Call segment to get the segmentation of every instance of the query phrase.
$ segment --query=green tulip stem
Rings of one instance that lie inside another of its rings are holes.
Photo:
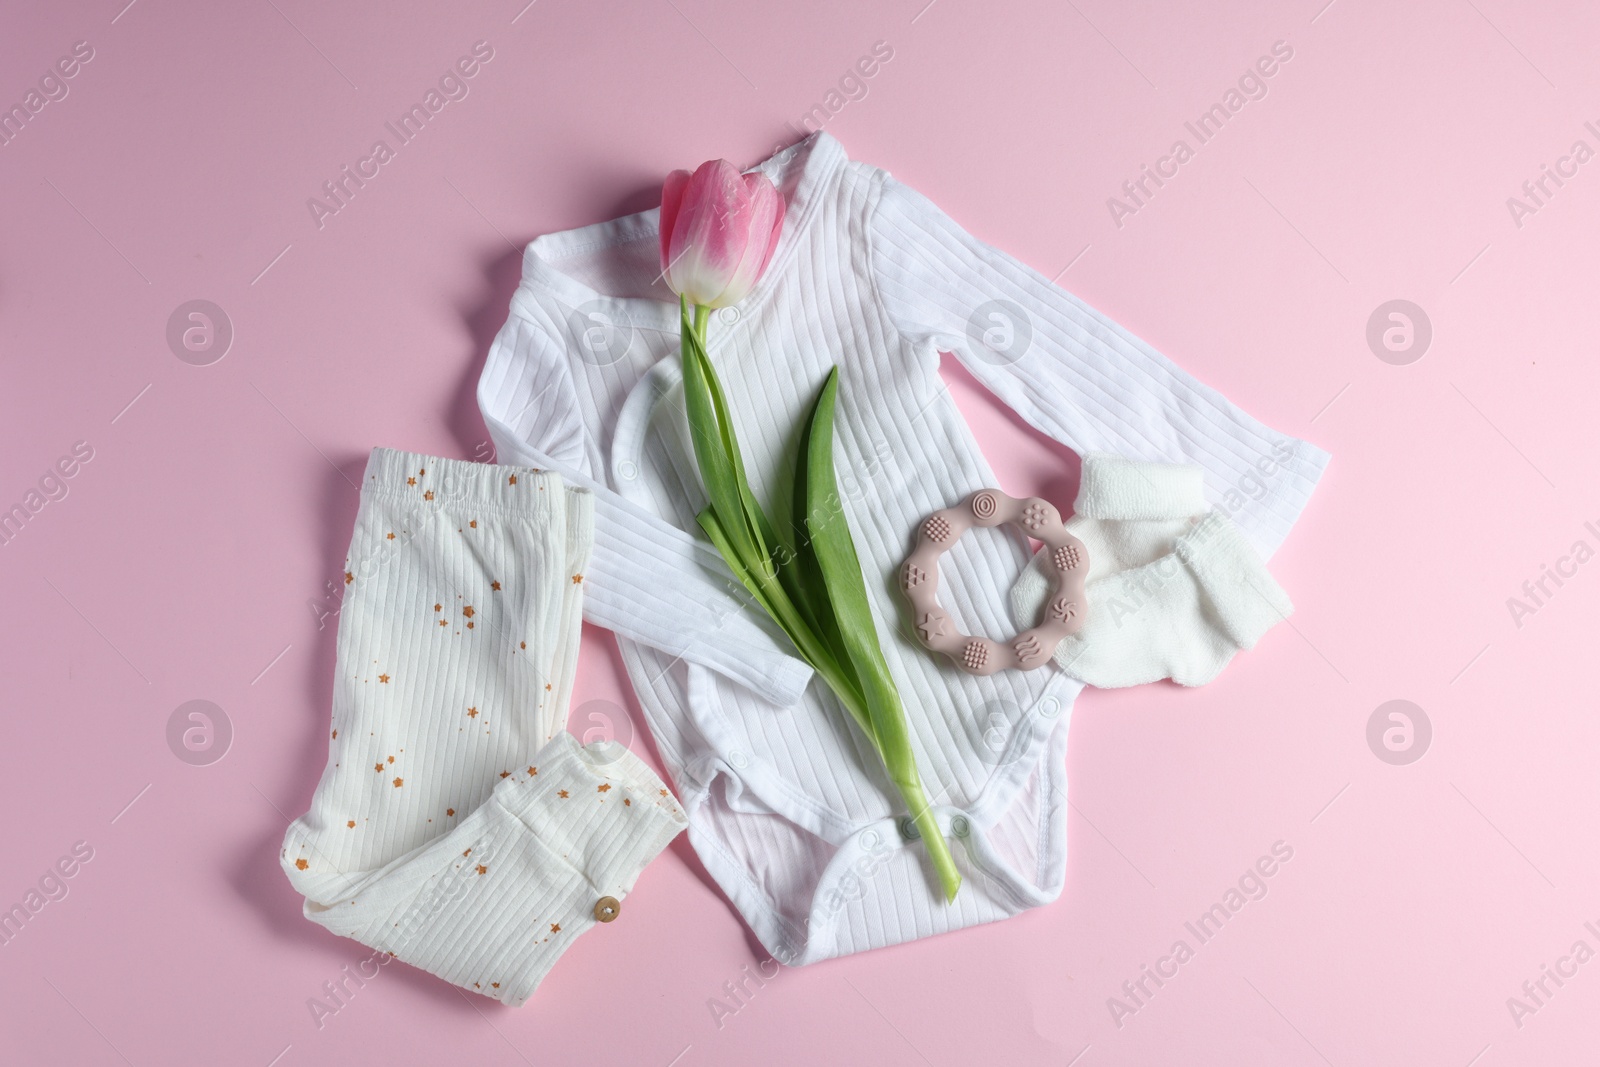
[[[794,531],[781,540],[750,489],[728,403],[705,346],[711,308],[680,299],[683,388],[693,448],[710,503],[697,516],[702,528],[744,587],[785,633],[869,739],[907,807],[910,818],[926,848],[946,902],[953,901],[962,880],[918,773],[904,706],[881,649],[861,567],[838,492],[833,460],[834,414],[839,382],[837,367],[829,373],[805,427],[794,482]]]

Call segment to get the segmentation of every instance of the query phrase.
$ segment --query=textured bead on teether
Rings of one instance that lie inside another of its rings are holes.
[[[906,634],[931,651],[948,656],[956,667],[973,675],[988,675],[1007,668],[1034,669],[1049,661],[1062,639],[1081,630],[1085,615],[1084,585],[1088,570],[1088,549],[1067,530],[1056,507],[1039,497],[1016,499],[994,488],[979,488],[958,504],[924,516],[916,528],[915,543],[895,577],[912,610]],[[1022,633],[996,640],[966,634],[938,601],[941,559],[971,528],[1011,525],[1029,540],[1042,542],[1053,565],[1052,586],[1038,624]]]

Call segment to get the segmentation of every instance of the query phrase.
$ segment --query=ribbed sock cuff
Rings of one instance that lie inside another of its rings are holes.
[[[1083,457],[1080,485],[1074,508],[1076,516],[1106,520],[1143,520],[1182,519],[1208,510],[1204,494],[1203,471],[1197,466],[1132,460],[1109,453],[1089,453]]]

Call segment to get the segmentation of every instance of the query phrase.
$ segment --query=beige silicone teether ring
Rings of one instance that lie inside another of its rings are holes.
[[[1085,585],[1088,563],[1085,545],[1066,530],[1056,507],[1037,497],[1018,500],[991,488],[971,493],[960,505],[933,513],[919,525],[916,546],[899,569],[898,584],[912,606],[912,626],[925,647],[949,656],[962,670],[975,675],[987,675],[1006,668],[1032,670],[1048,661],[1061,640],[1082,628],[1086,614]],[[956,629],[953,618],[938,604],[939,560],[971,526],[991,527],[1008,523],[1047,546],[1055,581],[1040,624],[1005,642],[965,634]]]

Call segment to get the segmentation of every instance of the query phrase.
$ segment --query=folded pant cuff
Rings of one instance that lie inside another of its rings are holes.
[[[559,845],[564,856],[583,868],[597,886],[630,885],[637,869],[632,856],[616,847],[652,844],[664,832],[655,853],[687,825],[685,817],[664,783],[636,754],[613,740],[584,745],[564,730],[542,747],[531,763],[497,787],[493,801],[526,824],[548,844]]]
[[[529,763],[506,776],[483,809],[483,845],[453,859],[470,883],[481,879],[485,886],[470,897],[463,893],[453,916],[438,923],[439,946],[419,944],[417,948],[448,951],[449,965],[433,965],[402,950],[400,958],[427,968],[463,987],[514,1006],[524,1003],[575,938],[605,921],[597,906],[608,896],[621,905],[644,867],[688,824],[682,810],[660,779],[632,753],[613,743],[582,746],[564,730],[539,750]]]

